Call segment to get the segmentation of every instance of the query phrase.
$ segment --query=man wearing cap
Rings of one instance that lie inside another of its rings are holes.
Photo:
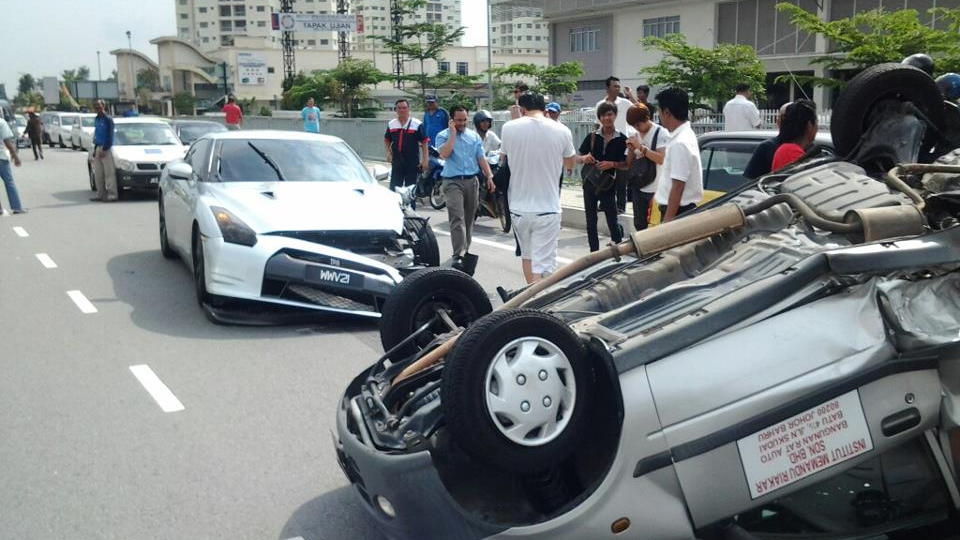
[[[437,134],[441,131],[447,129],[450,119],[449,115],[445,109],[438,107],[436,95],[428,94],[425,99],[426,107],[423,123],[425,133],[430,145],[434,144]]]

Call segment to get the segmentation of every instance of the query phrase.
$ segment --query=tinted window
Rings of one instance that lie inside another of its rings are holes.
[[[208,133],[226,131],[225,127],[219,124],[187,124],[180,126],[179,132],[181,140],[184,144],[188,144],[193,141]]]
[[[758,143],[736,141],[727,143],[723,142],[708,143],[706,147],[701,150],[701,159],[704,169],[703,174],[705,189],[724,192],[729,191],[743,184],[745,180],[743,173]]]
[[[78,116],[74,115],[66,115],[62,117],[62,125],[67,126],[72,126],[75,122],[77,120]]]
[[[129,123],[119,124],[115,124],[115,130],[114,145],[174,145],[180,143],[170,127],[165,124],[143,123]]]
[[[82,120],[82,126],[85,127],[95,127],[95,123],[96,117],[83,117]]]
[[[212,143],[210,140],[203,140],[192,145],[185,159],[191,166],[200,179],[205,181],[207,178],[207,167],[208,163],[209,149]]]
[[[341,142],[337,143],[297,140],[223,140],[219,146],[217,168],[222,182],[255,181],[280,181],[278,173],[268,162],[272,161],[279,169],[284,180],[291,181],[329,182],[374,182],[366,168],[349,146]]]

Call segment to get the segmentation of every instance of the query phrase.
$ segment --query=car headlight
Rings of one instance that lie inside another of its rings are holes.
[[[121,159],[116,159],[115,164],[116,168],[124,171],[131,172],[134,170],[134,163],[130,161]]]
[[[223,207],[211,206],[211,210],[215,218],[222,235],[225,242],[249,246],[254,246],[257,242],[256,234],[250,227],[237,217]]]

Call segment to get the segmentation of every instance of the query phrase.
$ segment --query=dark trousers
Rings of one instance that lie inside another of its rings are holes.
[[[391,169],[390,188],[393,189],[397,187],[407,186],[416,184],[419,173],[418,164],[414,163],[410,164],[395,161],[392,165]]]
[[[630,191],[633,206],[633,212],[634,216],[633,220],[635,231],[645,230],[648,226],[648,221],[650,205],[655,193],[649,193],[641,191],[639,187],[631,186]]]
[[[697,207],[692,202],[691,204],[680,206],[677,213],[675,217],[680,217],[684,214],[693,210]],[[667,205],[659,205],[659,209],[662,220],[666,213]]]
[[[31,137],[30,139],[31,143],[31,147],[36,160],[37,160],[43,157],[42,143],[41,139],[37,138],[36,139]]]
[[[605,214],[607,224],[613,243],[618,243],[622,240],[621,230],[617,220],[618,215],[615,198],[615,190],[609,190],[598,195],[590,186],[585,184],[583,190],[586,224],[590,252],[598,251],[599,247],[598,226],[598,206]]]
[[[624,213],[626,209],[627,199],[627,183],[625,179],[619,177],[624,175],[617,175],[618,177],[615,184],[616,194],[616,207],[619,213]]]

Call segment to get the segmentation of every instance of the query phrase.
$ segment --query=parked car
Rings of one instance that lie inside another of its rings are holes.
[[[163,168],[171,161],[182,158],[187,150],[180,142],[169,125],[161,119],[144,117],[114,118],[114,138],[111,150],[116,171],[118,196],[123,198],[127,189],[152,190],[157,188]],[[96,189],[93,171],[93,148],[92,143],[87,162],[89,180],[91,191]]]
[[[166,258],[181,257],[193,270],[197,298],[212,319],[221,322],[246,322],[273,317],[277,307],[379,318],[383,301],[408,272],[439,264],[439,247],[427,220],[401,207],[400,196],[379,184],[350,146],[337,137],[282,131],[242,131],[206,134],[194,143],[184,158],[165,167],[160,183],[159,216],[161,251]],[[242,318],[234,308],[238,300],[255,303]]]
[[[16,140],[17,148],[30,148],[30,142],[26,132],[27,120],[25,116],[21,114],[15,114],[15,126],[10,126],[14,129]]]
[[[173,120],[169,123],[183,144],[188,146],[205,134],[210,133],[217,133],[227,131],[225,126],[221,123],[209,121],[183,120]]]
[[[945,538],[960,531],[958,480],[960,463],[960,361],[956,352],[960,327],[960,196],[960,107],[943,99],[930,75],[911,66],[881,63],[850,79],[830,119],[836,156],[823,151],[738,188],[680,219],[635,233],[619,245],[584,256],[525,289],[500,294],[504,302],[495,312],[485,291],[470,276],[445,268],[421,270],[407,277],[387,299],[379,326],[384,353],[349,384],[337,412],[337,459],[371,518],[388,538],[688,539],[831,538]]]
[[[50,116],[51,124],[45,124],[45,130],[48,135],[50,146],[59,145],[60,148],[67,148],[71,139],[71,134],[73,126],[79,115],[78,113],[56,113]]]
[[[70,146],[75,150],[90,151],[93,147],[93,136],[95,124],[96,114],[84,113],[84,114],[77,114],[71,129]]]

